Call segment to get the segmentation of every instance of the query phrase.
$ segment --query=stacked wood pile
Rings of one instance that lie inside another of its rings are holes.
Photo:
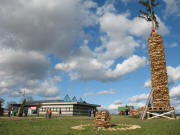
[[[105,127],[106,128],[111,126],[110,120],[111,118],[110,114],[107,110],[103,110],[101,111],[97,111],[96,114],[96,120],[95,121],[96,127],[99,127],[104,128]]]
[[[140,112],[138,110],[134,109],[130,110],[130,116],[136,116],[140,115]]]
[[[154,32],[152,32],[152,33],[148,40],[149,48],[150,61],[151,71],[151,81],[153,92],[153,106],[156,107],[168,107],[170,106],[170,102],[168,86],[168,79],[166,65],[165,55],[164,51],[164,47],[163,43],[162,38],[158,33]]]

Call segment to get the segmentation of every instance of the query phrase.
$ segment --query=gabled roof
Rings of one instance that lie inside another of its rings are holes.
[[[71,102],[71,100],[68,94],[64,97],[64,101],[67,102]]]
[[[4,102],[4,99],[0,98],[0,102]]]
[[[82,104],[83,101],[81,97],[78,101],[79,102],[81,102]]]
[[[77,102],[77,100],[75,96],[72,98],[72,102]]]

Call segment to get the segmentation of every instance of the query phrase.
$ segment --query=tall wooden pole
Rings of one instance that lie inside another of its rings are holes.
[[[152,25],[152,31],[154,28],[155,30],[153,17],[152,10],[151,0],[149,0],[149,3],[151,15]]]

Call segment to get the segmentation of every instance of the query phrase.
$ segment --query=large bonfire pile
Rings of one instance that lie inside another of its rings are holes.
[[[106,128],[111,126],[110,120],[111,118],[110,114],[107,110],[104,110],[96,112],[96,121],[95,119],[96,126],[97,128],[101,127],[99,128],[104,128],[105,127]]]
[[[156,32],[152,32],[152,34],[150,38],[148,39],[149,45],[150,64],[151,66],[151,78],[153,93],[153,106],[156,107],[168,107],[170,106],[169,97],[168,83],[168,79],[166,67],[165,55],[164,51],[164,47],[161,36],[157,33]]]

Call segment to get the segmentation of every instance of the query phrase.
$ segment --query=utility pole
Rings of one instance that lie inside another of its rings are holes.
[[[25,103],[26,105],[25,92],[25,88],[23,92],[20,91],[19,93],[23,93],[22,94],[24,98],[18,112],[18,116],[21,117],[22,117],[24,109]]]

